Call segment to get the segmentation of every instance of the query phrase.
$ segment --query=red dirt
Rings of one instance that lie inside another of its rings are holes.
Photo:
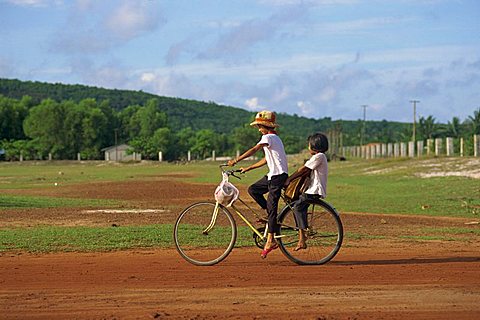
[[[429,241],[400,238],[399,235],[416,236],[424,234],[425,228],[456,227],[478,229],[478,225],[464,225],[470,220],[460,219],[350,213],[342,213],[347,237],[341,250],[334,260],[324,266],[298,266],[288,261],[278,250],[271,253],[265,261],[260,258],[258,249],[236,248],[226,260],[213,267],[196,267],[183,260],[173,249],[157,250],[137,250],[106,253],[56,253],[40,255],[24,253],[0,253],[0,319],[221,319],[225,318],[242,319],[478,319],[480,315],[480,237],[475,234],[449,235],[452,239]],[[27,194],[87,198],[124,199],[129,208],[159,208],[167,210],[161,213],[125,214],[86,213],[84,209],[74,208],[1,210],[0,228],[44,224],[81,225],[138,224],[162,221],[172,222],[179,209],[190,202],[211,197],[213,185],[194,185],[173,181],[169,188],[157,181],[137,181],[123,185],[119,183],[99,183],[38,191],[26,190],[20,192]],[[349,234],[374,235],[370,240],[350,238]]]

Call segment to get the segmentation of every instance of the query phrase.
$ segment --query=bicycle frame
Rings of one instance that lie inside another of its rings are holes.
[[[265,240],[267,238],[268,228],[268,222],[263,233],[263,234],[259,232],[257,228],[251,223],[237,207],[232,204],[231,207],[234,211],[246,224],[261,240]],[[216,202],[214,210],[210,224],[207,227],[203,232],[204,234],[208,234],[209,231],[212,230],[215,225],[219,209],[220,203]],[[256,215],[255,210],[253,209],[246,203],[240,198],[236,199],[241,202],[245,206],[252,212]],[[279,238],[286,237],[285,235],[275,235],[274,238]],[[285,201],[288,207],[292,208],[290,202]],[[282,195],[282,199],[286,200],[285,199]],[[296,227],[289,226],[289,227],[296,228]]]
[[[266,225],[263,234],[258,231],[253,225],[242,213],[237,207],[232,204],[231,206],[235,212],[247,225],[261,240],[266,240],[268,231],[268,222]],[[212,217],[211,221],[209,225],[202,233],[207,234],[214,226],[216,222],[217,217],[220,203],[216,202],[215,208]],[[253,209],[239,197],[238,197],[237,201],[239,201],[253,213],[258,216],[255,210]],[[281,196],[285,203],[286,204],[282,211],[288,206],[292,211],[291,201],[287,200],[282,193]],[[285,237],[285,235],[275,235],[274,238],[280,238]],[[220,165],[222,172],[226,172],[222,168],[228,165]],[[233,173],[228,174],[231,175],[239,179],[241,179]],[[291,226],[287,226],[296,229],[298,228]]]

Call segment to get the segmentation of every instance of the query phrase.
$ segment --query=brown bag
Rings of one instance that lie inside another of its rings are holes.
[[[310,181],[310,176],[311,175],[307,174],[298,177],[290,181],[289,185],[286,188],[284,193],[285,197],[289,199],[290,201],[294,201],[298,199],[301,193],[302,193],[308,188]]]

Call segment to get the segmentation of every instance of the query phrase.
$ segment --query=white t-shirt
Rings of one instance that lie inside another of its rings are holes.
[[[326,189],[327,185],[328,165],[326,156],[322,153],[317,153],[310,158],[305,164],[305,168],[306,167],[312,170],[310,176],[310,184],[308,188],[303,192],[309,194],[319,195],[323,198],[325,198],[327,194]]]
[[[288,166],[287,159],[283,144],[280,138],[275,134],[269,134],[262,135],[261,139],[257,145],[264,144],[268,145],[263,147],[269,171],[267,175],[269,181],[272,176],[279,175],[283,173],[288,173]]]

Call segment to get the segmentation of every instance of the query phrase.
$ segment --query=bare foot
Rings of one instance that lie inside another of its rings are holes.
[[[303,243],[298,243],[296,247],[295,246],[294,251],[297,251],[307,249],[307,245],[304,241]]]

